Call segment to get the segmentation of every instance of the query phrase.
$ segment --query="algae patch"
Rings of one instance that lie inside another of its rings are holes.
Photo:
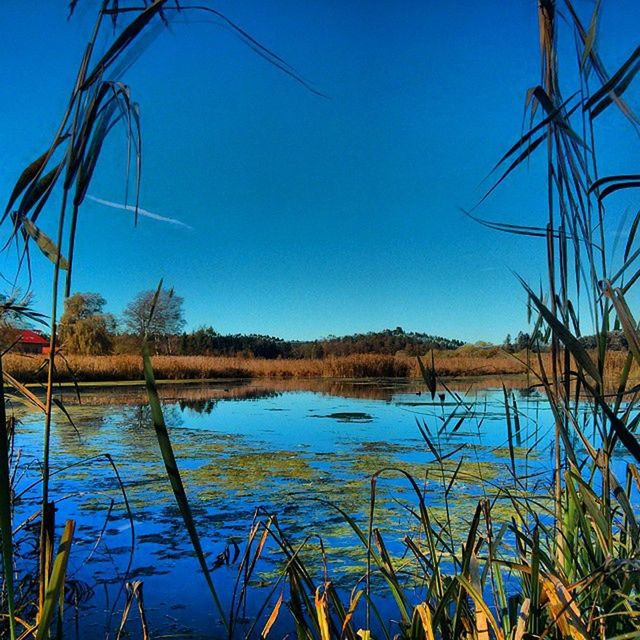
[[[363,412],[336,412],[324,415],[315,415],[309,417],[324,419],[331,419],[339,422],[348,423],[368,423],[373,422],[373,418],[370,414]]]

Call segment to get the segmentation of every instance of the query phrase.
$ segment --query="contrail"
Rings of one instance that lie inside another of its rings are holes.
[[[138,215],[180,226],[190,229],[192,229],[191,226],[177,219],[166,217],[139,207],[137,209]],[[95,197],[91,195],[87,195],[86,198],[103,205],[113,208],[125,210],[136,213],[136,207],[133,205],[127,205]]]

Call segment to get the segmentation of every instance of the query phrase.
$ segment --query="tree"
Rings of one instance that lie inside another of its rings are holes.
[[[157,352],[163,342],[167,345],[167,351],[171,352],[169,337],[179,334],[185,324],[183,308],[183,298],[174,294],[173,289],[161,289],[152,314],[151,313],[156,291],[150,290],[140,292],[129,304],[123,312],[123,320],[126,331],[139,337],[146,335],[154,342]]]
[[[514,348],[516,352],[531,348],[531,338],[529,334],[521,331],[517,335],[514,345]]]
[[[107,301],[98,293],[76,293],[65,301],[65,309],[60,321],[59,330],[59,337],[62,345],[67,352],[85,355],[102,355],[110,353],[113,347],[113,338],[116,328],[116,321],[112,315],[102,311]]]

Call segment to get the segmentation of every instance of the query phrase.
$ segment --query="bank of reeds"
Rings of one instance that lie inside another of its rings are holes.
[[[421,373],[416,358],[402,355],[391,356],[370,354],[362,354],[320,359],[272,359],[202,356],[153,356],[152,361],[158,380],[203,380],[233,378],[270,378],[275,379],[298,378],[338,378],[347,379],[370,378],[403,378],[420,379]],[[493,353],[489,356],[479,355],[459,355],[455,350],[434,353],[435,366],[441,378],[461,378],[520,375],[541,370],[537,355],[523,352],[519,354]],[[58,361],[57,382],[90,382],[143,381],[143,368],[139,356],[129,355],[99,356],[82,356],[72,355]],[[3,359],[7,372],[23,383],[46,382],[46,370],[42,366],[44,357],[9,354]],[[609,352],[605,364],[604,378],[613,384],[625,366],[628,352]],[[634,362],[630,371],[630,378],[633,382],[639,379],[640,370]],[[549,354],[541,354],[542,365],[548,367],[551,359]]]
[[[196,380],[226,378],[253,378],[257,377],[274,378],[389,378],[420,377],[415,358],[403,356],[392,356],[364,354],[320,359],[276,360],[268,359],[195,356],[154,356],[152,360],[156,377],[161,380]],[[59,362],[57,380],[86,382],[105,381],[141,381],[143,377],[143,368],[139,357],[130,355],[111,356],[70,356]],[[442,375],[472,375],[522,373],[525,369],[520,363],[508,357],[493,359],[490,363],[482,359],[464,358],[443,358]],[[17,355],[10,355],[5,358],[5,366],[8,372],[22,382],[46,381],[46,371],[41,368],[41,358]]]

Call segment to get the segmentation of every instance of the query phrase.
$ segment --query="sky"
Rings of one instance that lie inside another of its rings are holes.
[[[143,142],[141,207],[171,221],[142,217],[134,228],[132,213],[99,202],[125,203],[125,132],[113,133],[81,212],[76,243],[73,291],[99,291],[107,300],[107,310],[118,315],[138,291],[155,288],[161,278],[184,298],[187,330],[208,324],[221,333],[262,333],[292,339],[310,339],[397,327],[472,341],[495,341],[527,328],[526,297],[513,272],[536,286],[545,271],[544,245],[538,240],[503,235],[478,225],[461,212],[476,205],[492,181],[486,177],[498,158],[520,136],[526,90],[539,82],[536,0],[421,2],[252,0],[211,4],[284,59],[323,96],[317,95],[261,58],[229,30],[200,14],[179,14],[167,28],[157,28],[136,63],[123,77],[140,107]],[[22,169],[48,147],[64,110],[98,3],[80,0],[76,13],[67,21],[66,2],[6,0],[0,25],[0,85],[5,95],[0,103],[0,193],[9,194]],[[544,174],[540,160],[522,168],[475,211],[478,215],[511,223],[542,224],[546,218]],[[610,70],[616,69],[635,48],[640,9],[636,0],[603,1],[598,50]],[[611,113],[597,123],[604,136],[601,173],[633,172],[638,140],[621,117]],[[48,314],[51,295],[51,265],[43,256],[33,253],[34,307]],[[628,212],[628,202],[608,214],[609,233],[615,234]],[[54,235],[57,195],[40,219],[43,230]],[[0,274],[11,280],[16,256],[8,251],[0,257]],[[570,65],[560,68],[564,95],[576,89]],[[562,26],[562,54],[573,56],[573,33]],[[588,23],[593,1],[574,1]],[[628,101],[637,108],[640,91],[632,86]]]

